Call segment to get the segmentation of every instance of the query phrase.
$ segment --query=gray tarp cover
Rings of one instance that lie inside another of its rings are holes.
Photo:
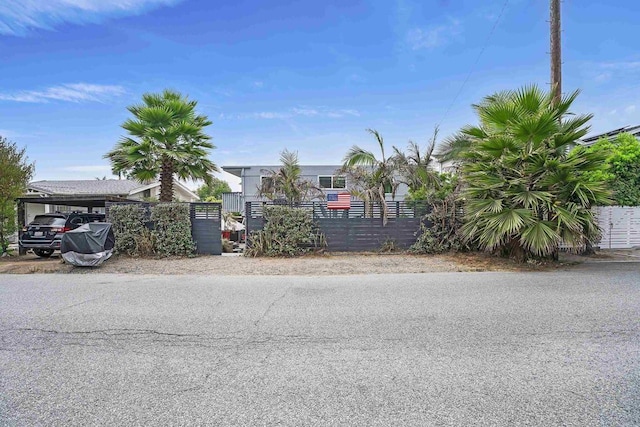
[[[81,266],[95,266],[99,265],[111,256],[115,240],[111,225],[110,223],[102,223],[96,222],[86,224],[65,233],[62,238],[61,243],[61,252],[64,259],[72,265]]]

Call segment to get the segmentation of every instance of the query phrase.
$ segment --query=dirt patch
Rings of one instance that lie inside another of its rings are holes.
[[[173,258],[159,259],[114,257],[98,268],[81,268],[64,264],[58,256],[42,259],[32,255],[0,259],[0,273],[26,274],[31,273],[67,273],[82,274],[103,273],[153,274],[172,275],[181,274],[240,275],[305,275],[309,276],[328,275],[422,273],[435,272],[511,271],[545,270],[568,266],[562,263],[532,264],[519,264],[514,261],[479,253],[467,254],[430,255],[357,253],[334,253],[330,254],[313,255],[296,258],[251,258],[240,256],[200,256],[192,258]]]
[[[58,256],[54,255],[49,258],[41,258],[31,254],[28,255],[20,256],[0,257],[0,273],[24,274],[37,273],[67,273],[73,271],[73,266],[67,265],[62,263],[62,259]]]

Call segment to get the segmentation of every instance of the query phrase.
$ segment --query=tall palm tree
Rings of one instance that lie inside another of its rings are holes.
[[[301,169],[298,158],[298,153],[289,151],[286,149],[280,153],[281,168],[274,170],[262,170],[264,176],[258,188],[258,196],[266,198],[270,200],[284,200],[290,204],[298,204],[302,202],[320,198],[324,198],[324,194],[320,188],[310,181],[306,180],[301,177]]]
[[[202,179],[207,183],[211,183],[212,173],[218,171],[217,166],[207,158],[209,151],[215,147],[210,141],[211,137],[202,130],[212,122],[206,116],[197,114],[195,110],[197,102],[189,99],[177,92],[165,89],[161,94],[148,93],[143,95],[141,104],[128,107],[129,112],[134,116],[122,123],[122,128],[128,132],[105,157],[111,161],[112,172],[119,175],[123,174],[143,182],[154,180],[160,177],[160,201],[169,203],[172,199],[174,179]]]
[[[420,146],[413,141],[409,141],[409,145],[406,153],[394,146],[394,154],[392,158],[396,168],[400,174],[402,181],[414,192],[420,189],[425,189],[429,191],[434,191],[438,189],[441,183],[439,174],[432,166],[434,159],[433,154],[439,128],[435,127],[434,134],[423,153]]]
[[[605,167],[606,154],[577,149],[569,152],[568,148],[588,132],[591,115],[570,115],[569,110],[579,91],[573,92],[556,104],[551,93],[546,93],[535,86],[528,86],[516,91],[508,91],[487,97],[480,103],[474,106],[480,122],[478,126],[467,126],[460,131],[469,141],[469,148],[464,152],[461,171],[466,187],[463,193],[465,201],[465,221],[463,232],[469,240],[488,250],[494,250],[523,259],[533,256],[556,256],[560,243],[564,242],[577,249],[586,247],[598,237],[598,227],[590,208],[595,205],[608,203],[609,192],[602,183],[589,181],[585,173]]]
[[[381,207],[383,218],[383,224],[387,224],[388,214],[388,208],[386,204],[386,194],[390,193],[393,200],[399,184],[395,176],[396,167],[392,158],[385,155],[384,140],[377,130],[367,129],[367,131],[374,136],[380,149],[380,159],[373,152],[366,150],[354,145],[347,153],[344,158],[342,170],[348,175],[348,180],[351,189],[367,203],[378,203]]]

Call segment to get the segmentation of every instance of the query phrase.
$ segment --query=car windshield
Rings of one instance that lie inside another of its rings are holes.
[[[34,219],[30,225],[41,225],[60,226],[64,226],[66,221],[63,217],[52,216],[42,215],[37,215]]]

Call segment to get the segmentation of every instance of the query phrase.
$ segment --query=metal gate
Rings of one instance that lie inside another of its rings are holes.
[[[196,252],[200,254],[221,255],[222,251],[221,222],[221,203],[190,203],[190,213],[192,237],[196,244]]]

